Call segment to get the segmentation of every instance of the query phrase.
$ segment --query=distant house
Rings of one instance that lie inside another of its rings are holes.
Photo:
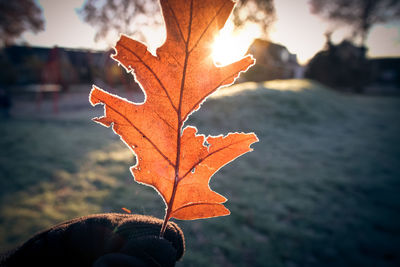
[[[125,71],[116,64],[110,57],[111,51],[94,51],[82,49],[74,49],[57,47],[51,48],[23,46],[9,46],[4,48],[0,52],[0,66],[4,71],[0,72],[0,84],[18,85],[37,84],[60,84],[65,90],[69,84],[78,83],[91,83],[96,79],[102,79],[111,84],[125,82]]]
[[[261,81],[278,79],[301,78],[303,75],[303,67],[299,65],[296,55],[289,52],[286,47],[279,44],[273,43],[266,40],[256,39],[254,41],[248,50],[248,53],[253,55],[256,60],[256,65],[251,68],[244,76],[247,80],[257,81]]]

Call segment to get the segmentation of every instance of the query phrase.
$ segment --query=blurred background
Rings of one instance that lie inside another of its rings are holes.
[[[186,235],[187,251],[181,266],[400,266],[400,1],[393,0],[238,0],[233,13],[212,46],[215,64],[225,65],[236,61],[246,54],[251,53],[258,62],[247,72],[242,74],[233,86],[222,89],[207,100],[200,110],[191,116],[187,124],[198,126],[199,133],[214,135],[234,131],[255,132],[261,141],[254,146],[254,151],[227,165],[211,179],[210,187],[228,198],[227,206],[233,214],[226,217],[193,221],[177,221]],[[144,95],[134,78],[109,57],[121,32],[145,42],[153,54],[165,39],[163,21],[157,0],[24,0],[12,1],[0,0],[0,252],[12,248],[38,231],[67,219],[99,212],[122,212],[122,206],[135,213],[164,217],[164,203],[153,189],[135,183],[128,168],[135,163],[134,156],[112,131],[92,122],[91,118],[102,114],[101,107],[92,108],[87,99],[92,84],[136,102],[143,101]]]

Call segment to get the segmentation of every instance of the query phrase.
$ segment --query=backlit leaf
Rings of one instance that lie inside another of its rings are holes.
[[[227,215],[229,211],[223,204],[227,199],[210,189],[209,182],[211,176],[226,164],[244,153],[251,151],[250,145],[258,140],[254,133],[231,133],[226,136],[208,136],[198,135],[196,128],[189,126],[184,127],[184,123],[189,115],[200,107],[203,101],[220,87],[233,83],[241,71],[246,71],[255,61],[250,55],[235,63],[221,67],[214,64],[212,57],[212,44],[219,31],[224,25],[235,3],[230,0],[160,0],[167,31],[166,42],[156,50],[156,55],[151,54],[143,43],[133,40],[123,34],[115,47],[116,53],[113,58],[134,75],[136,80],[141,86],[146,96],[145,103],[137,104],[109,93],[95,86],[91,91],[90,98],[91,105],[104,104],[105,112],[104,117],[94,118],[95,121],[113,129],[137,156],[137,164],[130,169],[137,182],[154,187],[162,197],[166,204],[165,224],[171,217],[187,220]]]

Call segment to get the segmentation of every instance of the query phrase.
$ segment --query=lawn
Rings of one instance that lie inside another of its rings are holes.
[[[245,155],[226,166],[212,178],[210,187],[228,198],[227,206],[232,212],[231,216],[195,221],[177,221],[185,233],[187,250],[181,266],[400,266],[400,98],[378,97],[341,94],[305,79],[260,83],[246,83],[223,89],[204,104],[187,123],[197,126],[200,133],[215,135],[232,131],[255,132],[261,141],[253,145],[254,151]],[[163,217],[164,203],[153,189],[134,183],[128,168],[136,162],[128,148],[108,129],[90,121],[90,112],[83,109],[79,116],[67,116],[38,118],[22,117],[0,121],[0,251],[8,249],[25,240],[37,231],[62,221],[83,215],[102,212],[123,212],[120,208],[125,207],[136,213]]]

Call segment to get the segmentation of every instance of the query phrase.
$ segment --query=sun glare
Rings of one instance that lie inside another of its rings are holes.
[[[253,24],[248,24],[244,27],[235,31],[233,22],[228,21],[225,26],[220,32],[219,36],[215,40],[213,46],[213,51],[212,55],[214,62],[218,65],[227,65],[236,61],[240,60],[245,54],[251,44],[255,38],[259,37],[261,33],[260,29],[257,25]]]

